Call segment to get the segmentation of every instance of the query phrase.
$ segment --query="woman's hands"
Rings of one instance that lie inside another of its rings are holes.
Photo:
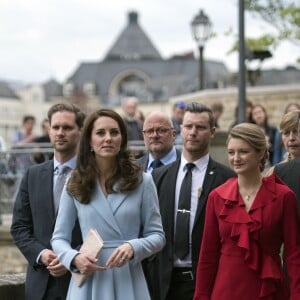
[[[129,244],[131,243],[125,243],[123,244],[117,248],[115,250],[111,255],[107,261],[106,263],[106,267],[108,268],[121,267],[127,263],[132,257],[133,259],[134,252],[132,246]]]
[[[89,275],[99,270],[102,271],[106,270],[106,267],[104,267],[97,265],[97,258],[95,258],[84,253],[78,253],[73,260],[73,264],[81,274],[88,275]]]
[[[133,257],[134,253],[132,246],[128,243],[125,243],[115,249],[108,259],[105,267],[97,265],[97,259],[90,256],[88,254],[80,253],[73,258],[73,265],[78,269],[81,274],[89,275],[97,271],[103,271],[108,268],[121,267],[127,263]]]

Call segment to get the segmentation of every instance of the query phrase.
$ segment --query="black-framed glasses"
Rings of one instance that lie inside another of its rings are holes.
[[[144,130],[142,131],[144,135],[148,137],[153,135],[156,132],[157,135],[161,136],[165,135],[168,131],[173,130],[173,128],[159,128],[155,129],[151,128],[153,129]]]

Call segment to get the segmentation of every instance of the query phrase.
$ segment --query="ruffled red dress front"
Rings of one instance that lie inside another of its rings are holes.
[[[276,176],[272,175],[263,179],[263,183],[248,213],[245,209],[244,203],[238,191],[237,177],[230,179],[225,183],[212,191],[208,199],[204,232],[198,265],[194,300],[277,300],[300,299],[300,244],[299,221],[297,215],[296,199],[294,193],[279,180]],[[284,277],[280,253],[282,244],[284,244],[284,252],[290,279],[290,293]]]

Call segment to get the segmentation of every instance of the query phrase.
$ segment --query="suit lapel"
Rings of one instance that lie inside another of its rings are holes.
[[[208,196],[209,192],[210,194],[212,184],[216,175],[216,169],[215,171],[216,165],[215,163],[210,157],[209,160],[207,168],[202,187],[202,191],[200,196],[198,200],[198,205],[195,218],[194,224],[195,224],[203,210],[205,206]]]
[[[173,235],[174,231],[174,216],[176,208],[175,207],[175,195],[177,176],[178,171],[180,164],[180,158],[170,165],[163,177],[166,178],[161,178],[165,186],[160,187],[160,182],[158,178],[157,186],[159,193],[160,207],[163,211],[162,216],[167,216],[166,223],[165,221],[165,226],[169,228],[169,232]]]
[[[40,199],[41,201],[45,201],[45,208],[47,209],[50,219],[55,221],[55,216],[53,198],[53,161],[49,161],[49,163],[45,164],[41,170],[40,174],[40,178],[42,185],[38,188],[40,188]]]

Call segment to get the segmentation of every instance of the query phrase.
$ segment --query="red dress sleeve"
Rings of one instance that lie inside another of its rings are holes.
[[[221,249],[219,231],[218,218],[215,209],[214,201],[219,197],[213,190],[208,198],[206,210],[206,216],[203,236],[200,253],[200,257],[198,263],[196,277],[196,282],[195,289],[194,300],[208,300],[210,299],[214,284],[217,271],[220,254],[220,247]]]

